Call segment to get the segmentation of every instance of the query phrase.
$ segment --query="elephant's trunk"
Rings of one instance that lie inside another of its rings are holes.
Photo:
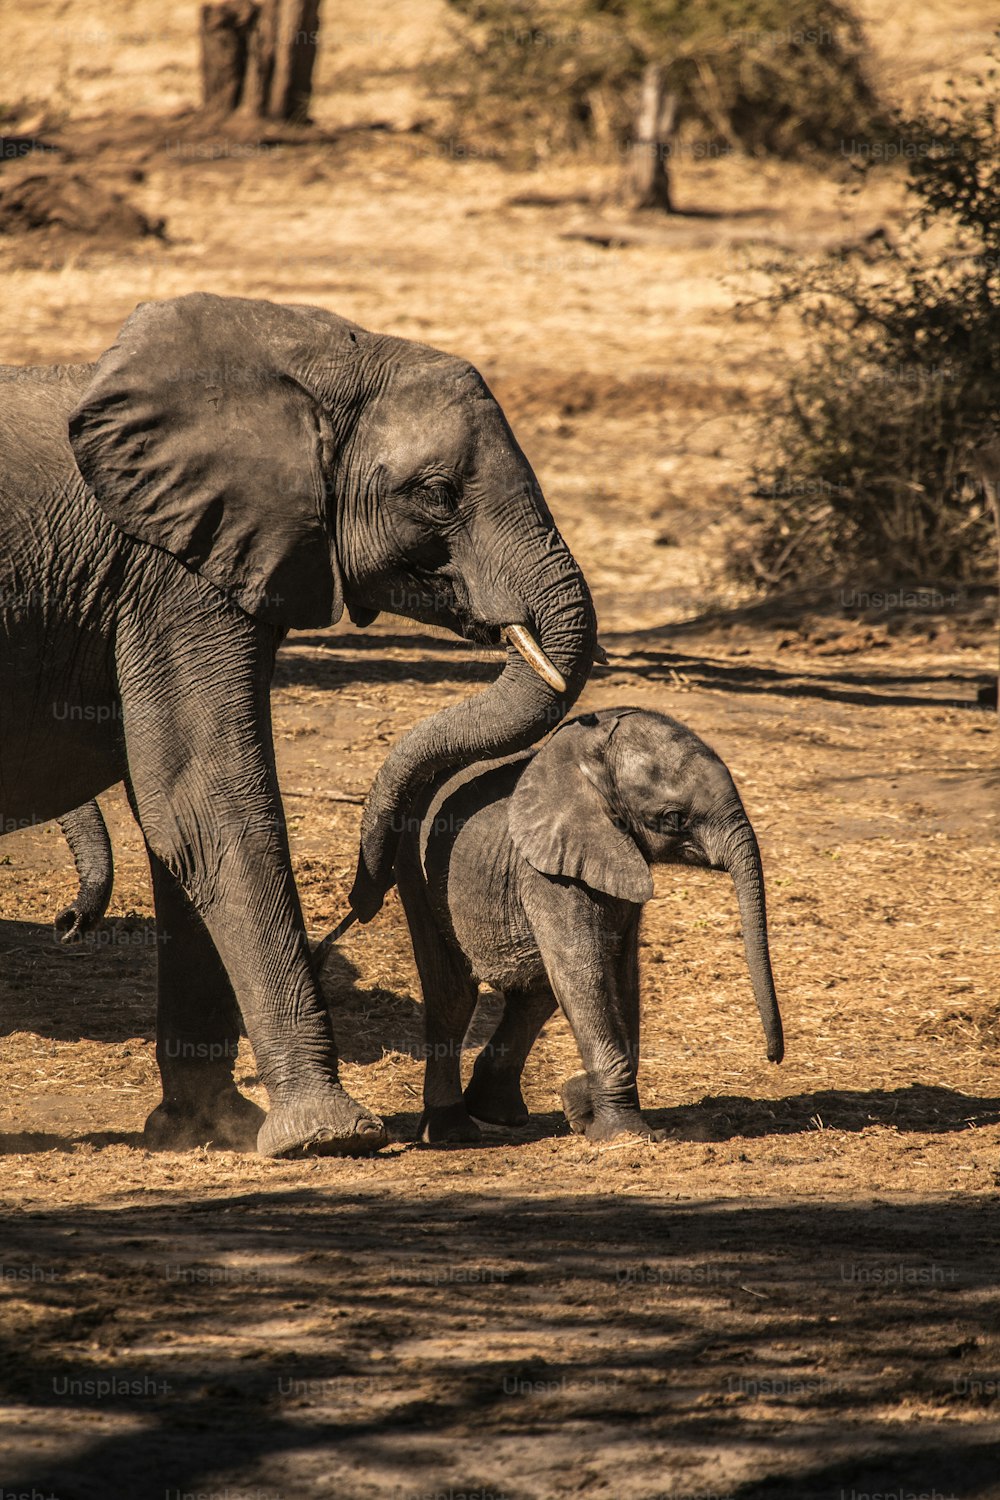
[[[758,843],[748,819],[743,813],[728,835],[720,863],[732,877],[738,897],[746,956],[757,1005],[766,1037],[768,1060],[780,1064],[784,1054],[783,1030],[774,987],[769,953],[763,873]]]
[[[540,560],[533,569],[506,568],[503,595],[520,601],[521,618],[507,618],[503,624],[527,626],[552,670],[543,681],[538,662],[531,663],[523,657],[524,643],[508,642],[507,666],[486,690],[419,723],[394,746],[371,786],[363,815],[358,869],[350,899],[352,908],[362,922],[375,916],[392,881],[398,842],[415,797],[434,775],[476,761],[510,754],[532,745],[564,717],[586,682],[595,653],[596,621],[587,583],[554,526],[535,539],[529,554]],[[561,679],[564,691],[555,686]]]

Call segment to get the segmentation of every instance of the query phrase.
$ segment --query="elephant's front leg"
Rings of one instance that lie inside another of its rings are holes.
[[[547,882],[549,889],[541,901],[548,908],[544,944],[538,923],[536,928],[554,994],[570,1023],[585,1071],[570,1078],[561,1093],[570,1127],[594,1141],[606,1141],[624,1133],[661,1141],[666,1134],[649,1126],[640,1113],[637,1080],[639,1035],[638,931],[641,908],[581,889],[572,890]]]
[[[157,1029],[156,1054],[163,1087],[163,1100],[145,1122],[145,1144],[151,1149],[183,1150],[208,1144],[227,1149],[253,1151],[266,1113],[237,1090],[233,1075],[240,1037],[240,1017],[233,989],[207,928],[176,879],[153,852],[149,852],[156,916],[157,958]]]
[[[119,642],[118,661],[129,772],[135,810],[150,850],[177,884],[203,924],[236,997],[272,1107],[256,1139],[262,1154],[281,1155],[303,1150],[337,1153],[368,1153],[385,1143],[383,1123],[358,1105],[340,1086],[330,1019],[317,986],[293,878],[273,758],[269,705],[269,685],[275,633],[234,609],[203,581],[186,574],[176,585],[172,611],[155,602],[141,618],[132,618]],[[165,1033],[198,1034],[191,999],[179,999],[174,984],[197,963],[199,941],[182,915],[182,954],[167,971]],[[201,1034],[204,1042],[234,1037],[231,1020],[220,1020],[217,1001]],[[161,880],[167,899],[166,926],[176,923],[179,906]],[[169,1092],[180,1075],[163,1078]]]

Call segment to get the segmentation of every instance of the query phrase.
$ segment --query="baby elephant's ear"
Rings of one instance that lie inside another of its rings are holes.
[[[575,721],[557,731],[529,762],[512,795],[508,815],[509,829],[515,846],[528,863],[544,874],[573,878],[600,892],[641,905],[654,894],[647,862],[628,833],[617,826],[611,809],[600,790],[608,783],[604,754],[611,727],[606,722],[589,726]]]
[[[195,293],[172,301],[140,305],[97,365],[93,380],[70,419],[69,434],[77,465],[103,510],[127,534],[164,550],[226,592],[245,612],[286,629],[329,625],[341,615],[343,604],[338,563],[331,547],[326,484],[332,431],[325,411],[297,377],[311,328],[309,310]]]

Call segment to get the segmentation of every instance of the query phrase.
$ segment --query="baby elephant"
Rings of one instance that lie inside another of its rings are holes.
[[[563,1088],[563,1103],[572,1128],[599,1142],[623,1133],[659,1139],[640,1114],[636,1078],[639,1055],[638,935],[643,904],[654,894],[649,866],[665,862],[729,871],[737,889],[747,958],[771,1062],[782,1061],[783,1037],[769,959],[762,869],[756,837],[726,765],[692,731],[663,714],[627,707],[600,711],[565,722],[539,750],[464,770],[431,788],[408,821],[395,868],[425,1000],[427,1049],[421,1140],[430,1144],[478,1139],[476,1119],[502,1125],[524,1124],[528,1116],[519,1084],[525,1060],[541,1028],[559,1004],[570,1023],[585,1068]],[[480,1054],[463,1095],[460,1074],[461,1044],[476,1004],[478,980],[503,993],[505,1010],[492,1038]]]

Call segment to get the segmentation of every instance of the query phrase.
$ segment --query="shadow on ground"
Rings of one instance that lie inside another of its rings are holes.
[[[674,1138],[711,1141],[820,1132],[827,1129],[855,1132],[877,1126],[890,1127],[899,1131],[935,1134],[958,1132],[1000,1123],[1000,1097],[976,1097],[936,1085],[914,1084],[900,1089],[824,1090],[776,1099],[756,1099],[746,1096],[706,1096],[696,1105],[645,1111],[646,1117],[655,1126],[668,1129]]]
[[[718,1142],[760,1138],[815,1135],[825,1130],[857,1132],[881,1126],[912,1134],[956,1134],[1000,1124],[1000,1098],[972,1096],[932,1085],[914,1085],[898,1090],[824,1091],[763,1101],[744,1096],[707,1096],[696,1105],[644,1110],[645,1119],[655,1128],[666,1130],[670,1141]],[[31,1154],[55,1150],[67,1152],[82,1144],[97,1149],[116,1144],[144,1150],[142,1131],[97,1131],[66,1133],[27,1130],[0,1134],[0,1155]],[[455,1156],[474,1150],[495,1149],[507,1152],[534,1141],[568,1136],[570,1128],[561,1110],[534,1112],[524,1126],[511,1128],[482,1124],[482,1141],[473,1148],[460,1144],[432,1148]],[[415,1143],[420,1112],[414,1111],[382,1112],[391,1142]],[[341,1054],[348,1060],[358,1061],[351,1048],[347,1045]],[[421,1057],[420,1044],[414,1044],[413,1056]]]
[[[860,706],[883,707],[939,706],[983,711],[976,695],[976,686],[985,681],[982,673],[970,670],[968,674],[943,674],[929,671],[909,673],[846,670],[838,665],[814,674],[797,668],[783,670],[766,665],[717,660],[643,648],[641,652],[629,653],[626,663],[618,664],[613,643],[608,648],[612,655],[611,671],[633,673],[649,680],[662,680],[675,684],[679,678],[688,686],[740,694],[757,693],[787,697],[817,698]],[[965,691],[958,691],[965,684],[969,685]]]
[[[0,921],[0,1037],[24,1031],[56,1041],[120,1042],[136,1037],[155,1038],[156,930],[152,918],[107,918],[79,944],[67,946],[55,939],[51,926],[32,922]],[[340,949],[331,949],[321,984],[330,1006],[341,1056],[347,1062],[370,1063],[381,1059],[385,1051],[396,1051],[422,1057],[423,1011],[412,999],[381,987],[365,989],[358,985],[359,971]]]
[[[877,623],[919,628],[935,622],[962,620],[989,624],[995,616],[996,588],[985,584],[959,589],[947,585],[940,588],[915,587],[884,591],[814,587],[782,590],[744,604],[711,607],[682,620],[627,633],[632,638],[664,642],[679,635],[693,634],[740,625],[772,629],[813,620],[836,621],[844,625]]]
[[[57,1041],[76,1041],[86,1038],[105,1042],[155,1036],[156,930],[151,918],[107,918],[80,943],[67,946],[57,939],[51,926],[34,922],[0,921],[0,1036],[28,1031]]]
[[[976,694],[993,680],[978,667],[959,672],[852,669],[833,659],[817,670],[687,652],[669,649],[674,640],[709,629],[770,619],[767,606],[749,606],[743,609],[704,615],[670,625],[640,631],[602,632],[602,642],[612,658],[608,668],[596,667],[593,683],[624,675],[705,689],[823,699],[869,707],[902,707],[932,705],[983,710]],[[407,682],[426,685],[446,681],[473,686],[493,680],[503,667],[502,657],[445,636],[353,633],[341,635],[308,634],[291,638],[291,645],[309,648],[309,653],[279,655],[274,685],[332,689],[358,681]]]
[[[1000,1204],[996,1200],[785,1204],[715,1200],[673,1203],[642,1197],[387,1193],[372,1160],[366,1185],[339,1191],[335,1162],[315,1188],[24,1214],[7,1228],[3,1272],[18,1291],[4,1318],[2,1382],[22,1435],[9,1449],[4,1488],[82,1500],[247,1486],[284,1494],[405,1495],[466,1486],[511,1498],[547,1493],[565,1459],[576,1452],[603,1493],[826,1497],[871,1490],[979,1497],[998,1495],[995,1254],[1000,1240]]]

